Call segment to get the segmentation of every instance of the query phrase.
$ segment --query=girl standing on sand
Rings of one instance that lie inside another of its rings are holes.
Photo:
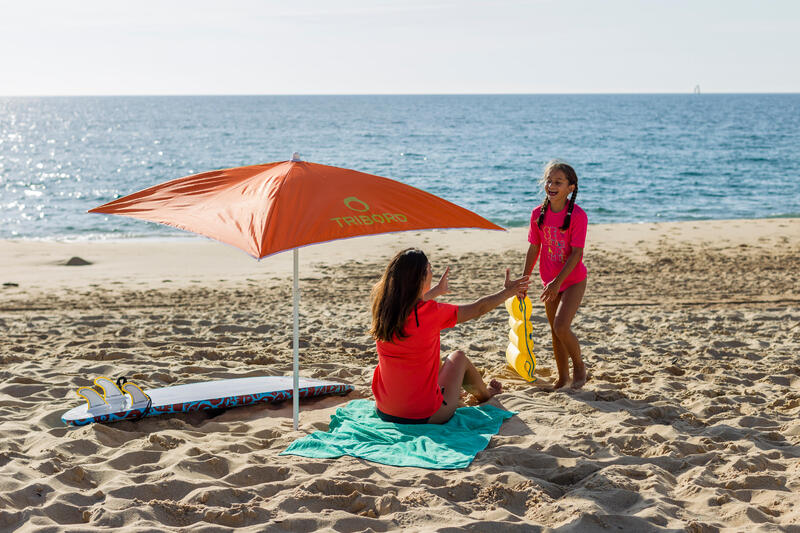
[[[569,359],[573,365],[572,388],[581,388],[587,380],[587,371],[581,357],[581,349],[577,338],[571,330],[571,323],[581,303],[586,287],[587,270],[582,261],[588,222],[587,214],[575,203],[578,190],[578,178],[574,169],[566,163],[558,160],[552,160],[546,165],[541,182],[545,193],[545,200],[532,213],[528,240],[530,244],[527,252],[523,273],[529,276],[538,258],[543,286],[540,298],[544,303],[551,330],[553,349],[558,371],[558,379],[554,385],[555,390],[564,387],[569,381]]]
[[[432,269],[423,251],[414,248],[401,251],[391,260],[382,277],[372,290],[372,321],[371,334],[377,340],[378,364],[374,372],[372,385],[378,417],[388,422],[413,424],[424,423],[443,424],[452,417],[458,405],[462,388],[482,403],[501,391],[501,383],[493,379],[487,387],[478,371],[462,351],[454,351],[440,364],[440,331],[478,317],[493,309],[511,296],[524,294],[528,287],[528,276],[512,281],[507,271],[503,289],[469,304],[459,306],[435,302],[435,298],[448,293],[448,267],[437,285],[431,289]]]

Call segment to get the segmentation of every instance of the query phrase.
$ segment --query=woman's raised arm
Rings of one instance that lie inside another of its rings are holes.
[[[512,296],[523,296],[529,287],[529,277],[527,275],[515,280],[511,280],[509,276],[509,270],[507,269],[505,275],[504,289],[496,293],[481,298],[470,304],[458,305],[457,323],[462,323],[478,317],[493,309]]]

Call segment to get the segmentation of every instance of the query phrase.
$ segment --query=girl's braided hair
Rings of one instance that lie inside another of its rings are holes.
[[[569,228],[572,214],[578,190],[578,178],[576,173],[572,166],[561,160],[554,159],[548,162],[545,167],[542,178],[540,182],[543,187],[546,181],[554,171],[559,170],[563,172],[569,184],[575,186],[571,196],[567,208],[567,212],[561,230],[564,231]],[[549,197],[545,195],[540,214],[537,220],[537,225],[540,229],[544,221],[545,214],[549,206]]]

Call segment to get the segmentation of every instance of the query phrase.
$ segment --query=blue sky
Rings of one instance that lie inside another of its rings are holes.
[[[698,83],[704,92],[800,92],[800,1],[792,0],[680,0],[442,1],[320,0],[268,1],[143,0],[135,2],[0,0],[0,95],[193,94],[365,94],[428,93],[620,93],[689,92]]]

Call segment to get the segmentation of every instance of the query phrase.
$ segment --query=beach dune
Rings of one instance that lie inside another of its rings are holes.
[[[390,256],[405,246],[419,246],[427,252],[437,274],[451,266],[449,303],[466,302],[500,286],[506,268],[520,272],[528,231],[437,231],[376,236],[313,246],[301,250],[301,375],[354,384],[351,395],[301,401],[300,431],[292,431],[291,402],[71,428],[62,425],[60,414],[80,403],[74,391],[99,376],[123,376],[148,388],[225,378],[291,374],[291,253],[256,261],[236,249],[202,239],[187,238],[157,241],[63,242],[0,241],[0,531],[81,530],[96,527],[142,530],[362,531],[415,530],[534,531],[800,531],[800,218],[590,226],[585,256],[590,282],[574,326],[592,377],[582,391],[546,392],[555,375],[548,324],[539,305],[533,315],[538,380],[529,385],[504,364],[508,322],[503,308],[442,334],[442,351],[463,349],[486,376],[501,379],[505,390],[490,403],[516,412],[466,470],[440,471],[385,466],[350,457],[328,460],[277,455],[298,437],[327,428],[331,413],[351,399],[371,397],[370,384],[376,356],[369,334],[369,292]]]

